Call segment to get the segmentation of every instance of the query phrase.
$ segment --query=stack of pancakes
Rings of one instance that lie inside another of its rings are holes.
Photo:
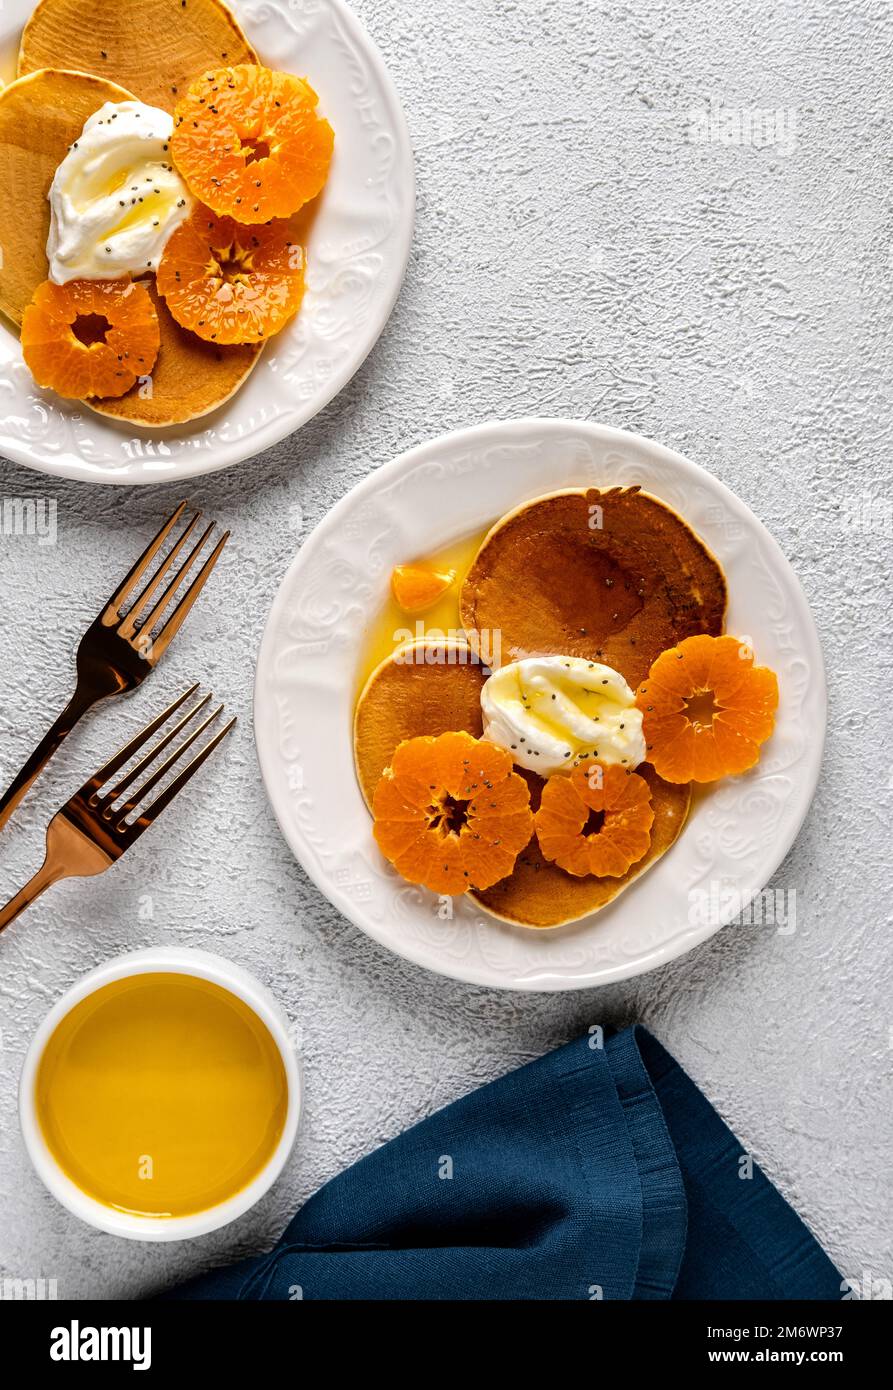
[[[367,805],[397,745],[404,739],[462,729],[476,737],[482,734],[480,691],[489,673],[480,656],[496,648],[503,663],[537,655],[576,656],[610,665],[635,689],[660,653],[688,636],[723,632],[727,588],[721,566],[685,522],[665,504],[636,487],[558,491],[522,505],[501,519],[486,536],[464,581],[458,607],[468,642],[420,642],[389,657],[371,674],[358,704],[354,729],[357,774]],[[621,878],[574,877],[543,859],[535,837],[521,854],[511,875],[474,897],[496,917],[529,927],[555,927],[599,911],[662,856],[679,835],[690,807],[690,786],[665,783],[646,762],[636,770],[649,782],[655,816],[649,852]],[[526,771],[534,811],[537,807],[544,780]]]
[[[47,196],[57,168],[89,117],[105,103],[137,99],[171,112],[191,81],[205,69],[256,61],[256,55],[226,6],[213,0],[111,0],[42,0],[25,29],[19,55],[17,79],[0,93],[0,309],[17,328],[36,287],[48,278],[45,250],[51,215]],[[92,409],[143,428],[160,428],[203,416],[229,399],[256,366],[262,345],[215,346],[178,325],[155,292],[154,276],[146,280],[158,314],[161,344],[153,371],[151,395],[137,385],[118,399],[88,401]]]

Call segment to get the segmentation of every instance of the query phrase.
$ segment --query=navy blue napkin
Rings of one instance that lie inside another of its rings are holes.
[[[298,1212],[273,1252],[205,1275],[166,1295],[178,1299],[506,1299],[707,1299],[840,1300],[842,1278],[800,1219],[758,1168],[703,1095],[661,1045],[642,1027],[630,1027],[604,1040],[598,1030],[470,1094],[399,1136],[327,1184]]]

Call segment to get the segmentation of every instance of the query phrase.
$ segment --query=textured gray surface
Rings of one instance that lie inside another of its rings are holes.
[[[136,1295],[270,1244],[298,1203],[343,1166],[440,1105],[595,1023],[646,1022],[685,1065],[850,1278],[893,1274],[889,1226],[891,987],[888,849],[893,786],[882,749],[889,746],[885,642],[889,532],[891,236],[884,210],[889,179],[891,8],[884,0],[758,0],[749,6],[670,0],[653,5],[481,0],[356,0],[356,7],[382,49],[405,105],[419,164],[418,227],[407,283],[385,335],[357,378],[320,418],[268,455],[188,488],[190,497],[236,529],[215,581],[162,670],[131,700],[82,727],[3,838],[0,893],[11,893],[39,859],[41,822],[126,728],[192,677],[204,677],[243,717],[227,755],[209,770],[200,795],[171,812],[147,845],[102,880],[60,886],[0,942],[0,1273],[58,1278],[60,1296]],[[347,925],[309,884],[281,841],[258,776],[251,729],[252,670],[267,609],[300,537],[350,485],[397,452],[457,425],[527,414],[574,415],[633,429],[680,449],[730,485],[773,531],[806,586],[825,646],[832,709],[824,775],[813,811],[774,884],[797,892],[797,932],[733,926],[670,967],[614,988],[568,996],[503,996],[436,978],[388,955]],[[58,992],[102,958],[158,940],[215,949],[244,963],[272,987],[302,1031],[309,1101],[297,1150],[276,1190],[233,1227],[191,1244],[143,1247],[89,1231],[55,1204],[29,1169],[19,1137],[13,1097],[26,1042]],[[125,491],[63,485],[0,462],[0,496],[57,499],[58,545],[0,537],[0,770],[11,772],[71,683],[70,653],[83,625],[175,498],[178,488]],[[697,116],[713,99],[732,112],[781,109],[775,144],[699,142]]]

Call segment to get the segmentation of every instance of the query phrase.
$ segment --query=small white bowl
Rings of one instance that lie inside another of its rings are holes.
[[[170,947],[153,947],[116,957],[83,976],[55,1004],[36,1031],[24,1061],[19,1088],[19,1115],[25,1146],[38,1175],[59,1202],[80,1219],[101,1230],[124,1238],[147,1241],[168,1241],[190,1239],[220,1228],[245,1213],[269,1190],[283,1168],[296,1138],[302,1106],[302,1081],[300,1061],[290,1037],[288,1020],[279,1004],[267,990],[244,969],[224,959],[199,950]],[[284,1128],[277,1147],[266,1165],[244,1189],[225,1201],[200,1212],[182,1217],[143,1217],[119,1211],[90,1197],[65,1174],[48,1148],[39,1123],[35,1101],[35,1088],[38,1066],[46,1044],[61,1020],[83,999],[113,981],[150,972],[168,972],[194,976],[215,983],[245,1001],[267,1027],[280,1052],[287,1079],[288,1103]]]

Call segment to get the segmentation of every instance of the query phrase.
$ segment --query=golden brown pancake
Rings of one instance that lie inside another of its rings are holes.
[[[148,386],[137,384],[121,397],[102,400],[87,400],[87,404],[99,413],[146,428],[158,428],[195,419],[222,405],[236,391],[252,370],[263,349],[263,344],[219,346],[201,339],[178,324],[156,292],[154,277],[147,277],[144,282],[156,306],[160,331],[159,353],[151,373],[151,396]]]
[[[72,142],[78,138],[87,119],[105,102],[130,100],[130,93],[112,83],[79,73],[52,70],[40,72],[12,83],[0,93],[0,241],[4,250],[0,270],[0,309],[18,326],[36,287],[47,278],[48,266],[45,251],[50,222],[50,206],[46,198],[56,170]]]
[[[423,639],[398,649],[404,660],[397,661],[393,655],[385,659],[371,674],[357,704],[354,728],[354,744],[357,775],[365,801],[371,807],[374,791],[398,744],[406,739],[423,735],[435,736],[448,731],[465,731],[478,738],[482,732],[480,692],[489,672],[476,662],[470,648],[462,642],[430,642]],[[442,654],[446,648],[451,660],[426,663],[424,657]]]
[[[41,68],[66,67],[94,74],[122,85],[142,101],[171,111],[192,80],[205,69],[257,61],[256,54],[228,9],[216,0],[109,0],[41,0],[24,29],[17,68],[19,77]]]
[[[0,93],[0,241],[4,251],[0,268],[0,308],[17,326],[35,290],[48,276],[45,250],[51,215],[47,196],[55,171],[89,116],[105,102],[130,100],[131,92],[82,72],[43,70],[19,79]],[[98,412],[143,428],[156,428],[183,423],[212,411],[228,400],[252,370],[262,352],[263,344],[223,347],[203,341],[178,325],[156,294],[154,276],[145,280],[158,312],[161,339],[158,357],[151,373],[151,385],[137,383],[125,396],[111,400],[86,402]]]
[[[500,660],[505,663],[530,655],[570,655],[603,662],[619,671],[634,689],[645,676],[659,653],[695,633],[721,634],[726,606],[726,583],[719,563],[685,522],[665,504],[636,487],[555,492],[519,507],[498,521],[485,539],[463,585],[460,598],[461,623],[474,646],[481,641],[480,634],[498,634]]]
[[[643,858],[621,878],[574,877],[543,858],[535,836],[518,858],[512,874],[486,891],[471,891],[471,896],[495,916],[507,921],[533,928],[553,928],[585,917],[605,907],[664,854],[676,840],[687,818],[691,798],[690,785],[669,784],[663,781],[648,764],[642,764],[635,771],[649,783],[655,816],[650,847]],[[522,772],[531,787],[531,806],[538,809],[543,780],[532,773]]]
[[[356,710],[354,740],[357,775],[366,804],[370,807],[376,785],[400,741],[422,735],[436,736],[449,730],[465,731],[478,738],[483,733],[479,693],[489,671],[473,662],[473,652],[462,642],[449,642],[453,661],[431,664],[386,658],[372,673],[362,693]],[[555,927],[602,909],[663,854],[678,836],[688,813],[691,787],[664,783],[647,764],[636,769],[650,783],[655,814],[651,846],[642,860],[620,879],[575,878],[542,858],[535,837],[519,857],[511,875],[490,889],[470,895],[491,913],[514,924],[537,928]],[[421,640],[399,650],[417,657],[442,650],[445,644]],[[518,768],[530,785],[532,807],[537,808],[544,779]]]

